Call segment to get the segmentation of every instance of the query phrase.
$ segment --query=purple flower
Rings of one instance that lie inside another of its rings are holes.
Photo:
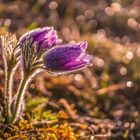
[[[58,45],[55,47],[54,47],[47,51],[46,52],[44,55],[44,64],[46,68],[49,72],[58,74],[70,72],[84,68],[90,65],[91,64],[90,61],[92,57],[86,53],[85,52],[87,47],[87,43],[83,42],[79,42],[81,43],[73,44],[68,44]]]
[[[25,43],[27,38],[32,39],[32,42],[30,46],[31,46],[31,48],[34,43],[35,41],[38,45],[38,48],[36,49],[40,50],[44,50],[51,47],[56,45],[60,43],[60,39],[58,39],[57,32],[52,28],[54,27],[46,27],[42,28],[38,28],[26,33],[27,34],[25,34],[20,38],[19,43],[21,43],[21,45]]]

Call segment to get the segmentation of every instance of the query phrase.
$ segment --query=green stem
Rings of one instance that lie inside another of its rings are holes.
[[[8,123],[10,122],[11,112],[11,103],[12,95],[11,91],[12,85],[12,80],[11,82],[12,78],[13,73],[12,75],[12,70],[6,69],[5,74],[5,122]]]
[[[26,88],[29,80],[29,78],[30,77],[26,76],[22,78],[19,88],[17,92],[17,96],[15,102],[13,113],[11,120],[11,123],[14,123],[16,121],[18,113],[19,113],[21,106],[21,102],[23,98],[25,91]]]

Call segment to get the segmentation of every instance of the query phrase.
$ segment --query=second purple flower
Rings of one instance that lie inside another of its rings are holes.
[[[32,42],[30,46],[31,48],[34,43],[35,41],[38,45],[37,51],[38,49],[38,51],[47,49],[60,43],[60,39],[58,39],[58,37],[57,32],[52,28],[54,27],[46,27],[42,28],[38,28],[26,33],[27,34],[25,34],[20,38],[19,42],[21,45],[25,43],[27,39],[31,39],[30,40],[32,39]]]

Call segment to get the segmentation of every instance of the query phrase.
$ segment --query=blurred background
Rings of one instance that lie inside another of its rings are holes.
[[[88,41],[88,52],[93,55],[93,66],[84,70],[83,71],[68,75],[53,77],[46,73],[44,73],[37,77],[32,83],[29,89],[29,94],[27,94],[27,112],[30,112],[31,102],[31,98],[40,100],[40,96],[43,99],[43,97],[48,98],[48,101],[45,109],[55,113],[60,113],[59,118],[68,122],[74,129],[76,134],[80,137],[90,136],[94,132],[97,139],[106,140],[110,139],[117,140],[140,140],[140,60],[140,0],[0,0],[0,35],[4,34],[8,31],[16,34],[18,38],[24,33],[34,28],[48,26],[53,26],[58,32],[60,38],[62,38],[63,42],[82,41]],[[15,84],[18,84],[18,72],[17,75]],[[42,99],[42,103],[46,102],[47,101]],[[1,64],[1,71],[3,67]],[[0,72],[1,76],[4,74]]]

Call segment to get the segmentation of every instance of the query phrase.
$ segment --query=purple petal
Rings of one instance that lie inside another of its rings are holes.
[[[83,67],[87,66],[87,63],[83,61],[78,61],[74,60],[74,61],[68,63],[64,65],[62,65],[64,66],[59,69],[61,71],[66,71],[73,70],[77,69],[75,70],[79,69],[83,68]]]
[[[30,37],[34,40],[35,39],[39,40],[43,35],[44,38],[44,36],[48,31],[52,29],[52,27],[45,27],[43,28],[39,28],[32,30],[29,32],[28,32],[21,36],[20,41],[20,42],[24,42],[28,36],[29,37]]]
[[[85,54],[80,56],[78,59],[83,61],[90,65],[92,63],[90,61],[93,57],[90,55],[86,53]]]
[[[80,57],[75,60],[68,63],[64,65],[62,65],[64,66],[60,68],[64,71],[65,70],[73,70],[77,69],[75,70],[83,68],[87,66],[91,65],[90,59],[91,61],[92,56],[85,53],[83,56],[84,57]]]
[[[79,45],[83,53],[84,52],[85,52],[87,48],[87,42],[80,42]]]
[[[49,49],[49,48],[58,44],[59,44],[59,40],[56,32],[57,31],[51,30],[49,31],[47,31],[49,32],[45,34],[47,35],[42,36],[42,39],[41,37],[37,39],[40,39],[38,40],[39,46],[38,50],[43,49]]]

